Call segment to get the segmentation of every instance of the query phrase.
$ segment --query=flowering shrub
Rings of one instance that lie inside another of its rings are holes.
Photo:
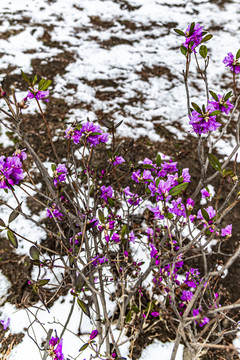
[[[207,246],[214,240],[221,244],[232,236],[232,224],[222,227],[222,218],[238,204],[237,179],[236,171],[226,167],[240,146],[238,135],[235,149],[223,164],[212,154],[213,149],[226,130],[233,117],[238,101],[230,91],[224,96],[208,90],[206,73],[208,61],[208,50],[204,43],[211,39],[200,24],[191,23],[185,32],[175,28],[176,33],[186,38],[180,49],[186,60],[184,75],[190,127],[199,139],[198,151],[200,168],[199,182],[193,194],[189,194],[188,187],[191,181],[191,169],[183,168],[174,160],[158,154],[155,160],[144,158],[140,164],[129,163],[127,154],[121,155],[115,141],[113,126],[104,131],[100,126],[89,120],[71,124],[65,131],[66,158],[60,159],[52,139],[47,120],[38,100],[48,101],[50,80],[40,79],[37,91],[34,87],[37,81],[36,75],[33,80],[22,74],[30,89],[22,102],[18,103],[15,96],[11,98],[1,89],[1,100],[11,109],[13,128],[34,164],[32,169],[40,173],[45,190],[37,190],[48,219],[51,223],[51,230],[45,225],[39,224],[55,242],[54,249],[36,244],[31,246],[30,254],[33,265],[38,267],[38,279],[28,283],[41,300],[45,310],[48,306],[43,295],[49,285],[49,279],[44,279],[44,274],[54,270],[55,264],[51,257],[52,252],[58,256],[64,270],[63,278],[54,289],[53,297],[57,296],[64,282],[73,297],[73,308],[77,302],[80,312],[91,319],[94,328],[90,333],[80,336],[83,345],[79,346],[79,354],[89,351],[98,359],[123,359],[121,351],[122,342],[121,335],[133,331],[128,341],[132,346],[151,321],[152,327],[156,318],[160,321],[167,315],[177,334],[171,360],[175,359],[180,340],[189,348],[193,359],[197,359],[210,347],[212,337],[217,336],[216,324],[221,324],[229,310],[240,305],[221,303],[221,292],[218,285],[219,278],[231,265],[240,253],[238,248],[228,262],[219,268],[209,268],[207,262]],[[52,171],[50,175],[20,126],[19,117],[26,106],[27,99],[36,100],[47,130],[53,158]],[[14,192],[14,187],[19,186],[24,192],[28,186],[36,191],[34,181],[24,164],[27,156],[25,151],[17,149],[12,156],[0,158],[1,174],[0,188]],[[201,107],[191,101],[188,86],[189,68],[193,54],[207,90],[206,106]],[[46,340],[43,354],[57,360],[64,360],[63,341],[68,319],[60,336]],[[222,187],[227,181],[233,186],[226,200],[218,207],[220,191],[214,199],[207,186],[218,176],[222,178]],[[33,221],[21,208],[19,203],[10,215],[8,224],[0,221],[1,230],[7,230],[8,239],[14,247],[18,246],[16,234],[10,224],[20,214]],[[95,166],[94,157],[101,145],[108,155],[104,170]],[[238,75],[238,52],[235,60],[230,54],[223,61]],[[194,257],[200,257],[204,266],[193,267],[190,260]],[[114,301],[115,309],[110,317],[108,306],[110,299]],[[200,193],[207,202],[207,206],[199,206]],[[206,67],[202,70],[197,59],[200,54]],[[118,170],[124,165],[127,169],[123,176]],[[142,215],[142,220],[136,225],[133,219]],[[143,293],[148,300],[147,306],[142,300]],[[76,160],[75,151],[79,152],[81,160]],[[209,173],[209,164],[215,170],[214,174]],[[7,116],[9,112],[3,107],[1,111]],[[115,336],[114,330],[119,331],[120,336]],[[236,330],[237,320],[232,321]],[[209,92],[213,98],[209,102]],[[234,81],[234,94],[237,88]],[[137,255],[137,249],[143,252]],[[228,117],[226,122],[223,115]],[[204,147],[208,149],[207,155]]]

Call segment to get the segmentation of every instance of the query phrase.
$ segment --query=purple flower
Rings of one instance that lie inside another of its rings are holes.
[[[104,184],[101,188],[102,192],[101,198],[103,198],[106,202],[108,199],[108,197],[112,198],[113,194],[113,190],[111,186],[105,187]]]
[[[50,218],[54,218],[53,217],[60,219],[58,220],[62,220],[63,215],[64,214],[60,213],[59,208],[54,202],[53,205],[49,210],[48,208],[46,209],[47,213],[46,216]]]
[[[187,290],[183,290],[182,293],[181,299],[184,301],[191,301],[192,297],[193,297],[193,293],[191,291]]]
[[[232,224],[228,225],[224,228],[222,229],[221,230],[221,236],[227,236],[228,238],[232,236]]]
[[[240,66],[239,59],[234,59],[234,56],[230,51],[224,59],[223,62],[225,65],[226,63],[226,67],[230,66],[231,71],[236,72],[234,73],[239,74],[240,72]]]
[[[98,145],[101,142],[106,143],[108,140],[108,133],[103,134],[103,132],[98,125],[93,124],[95,123],[89,122],[87,122],[82,124],[82,127],[80,131],[81,135],[84,135],[86,139],[87,143],[89,143],[91,147],[94,146]]]
[[[177,171],[177,162],[174,162],[170,159],[168,163],[166,162],[165,161],[162,165],[162,170],[165,171],[165,175],[164,176],[168,173],[173,173]]]
[[[5,319],[7,320],[1,320],[0,322],[3,326],[3,330],[5,330],[9,327],[10,323],[10,318]]]
[[[101,256],[96,256],[96,257],[91,260],[93,260],[92,262],[92,266],[95,267],[98,265],[101,265],[108,262],[108,260],[105,256],[99,257]]]
[[[93,330],[90,335],[90,340],[92,340],[97,337],[98,333],[98,330]]]
[[[134,206],[138,205],[141,200],[143,200],[137,195],[139,194],[135,194],[131,192],[130,193],[130,189],[129,186],[124,189],[124,191],[125,195],[130,197],[127,201],[130,205],[134,205]]]
[[[102,143],[106,143],[108,140],[108,133],[103,133],[103,132],[99,126],[91,122],[87,122],[80,125],[83,127],[75,128],[69,127],[65,132],[65,138],[73,140],[75,144],[78,144],[84,135],[86,142],[91,145],[89,146],[91,147],[95,146],[102,142]]]
[[[49,355],[55,360],[64,360],[64,356],[62,352],[62,345],[63,339],[60,340],[60,342],[58,337],[54,338],[53,336],[49,341],[49,345],[50,349],[47,351],[49,351]],[[54,348],[57,344],[57,346],[54,350]]]
[[[206,198],[210,197],[210,193],[205,189],[203,189],[201,190],[202,198],[202,199],[206,199]]]
[[[155,260],[158,256],[158,252],[155,246],[151,243],[150,244],[151,250],[150,254],[151,258],[155,258]]]
[[[54,172],[54,181],[53,181],[55,186],[57,186],[58,183],[63,182],[66,180],[66,176],[68,172],[66,168],[65,164],[59,164]]]
[[[0,188],[10,188],[14,185],[19,183],[24,177],[23,171],[22,168],[22,162],[21,162],[19,157],[18,156],[14,156],[5,158],[5,156],[1,156],[0,159]]]
[[[122,158],[124,157],[118,156],[116,156],[113,163],[114,166],[121,164],[122,163],[126,161]]]
[[[111,240],[112,240],[116,243],[119,243],[121,240],[121,236],[119,234],[115,233],[113,233]]]
[[[155,208],[150,205],[147,206],[150,211],[154,213],[154,219],[164,219],[164,212],[162,212],[159,208],[159,206],[155,207]]]
[[[200,134],[205,134],[209,132],[210,131],[214,131],[219,127],[222,125],[216,121],[216,116],[210,116],[210,114],[215,110],[211,105],[206,107],[206,112],[201,114],[194,110],[191,115],[190,118],[190,125],[192,125],[194,132]]]
[[[49,96],[49,90],[43,91],[31,90],[33,91],[28,91],[28,93],[26,97],[27,98],[32,99],[34,98],[38,100],[44,100],[45,102],[49,102],[49,99],[45,99]]]
[[[193,209],[194,205],[194,199],[193,201],[190,197],[189,199],[188,197],[186,205],[187,210],[191,211]]]
[[[199,315],[199,309],[193,309],[192,312],[193,316],[195,316]]]
[[[172,200],[171,204],[173,205],[173,208],[170,208],[169,211],[174,214],[178,216],[181,216],[186,217],[185,209],[185,205],[182,203],[182,199],[181,197],[176,200]]]
[[[234,107],[234,105],[230,103],[229,99],[226,101],[225,102],[223,96],[218,94],[217,97],[218,97],[218,101],[215,100],[209,101],[209,104],[211,104],[215,110],[219,110],[224,113],[228,115],[230,112]]]
[[[141,176],[140,175],[140,170],[137,171],[132,173],[132,177],[131,175],[132,180],[133,180],[138,183],[142,180]]]
[[[189,173],[189,168],[184,168],[182,171],[183,182],[190,182],[191,177]]]
[[[143,162],[143,164],[152,165],[153,165],[153,161],[147,158],[145,158]]]
[[[18,149],[14,152],[13,156],[15,156],[19,157],[20,161],[24,161],[27,157],[27,155],[24,151],[25,149],[22,150]]]
[[[198,269],[191,268],[190,271],[191,272],[186,272],[186,278],[184,282],[186,284],[190,287],[196,288],[196,286],[200,283],[198,282],[193,278],[201,274],[199,273]]]
[[[132,230],[129,235],[129,242],[135,243],[135,240],[136,238],[134,234],[133,230]]]
[[[184,41],[183,45],[185,48],[193,50],[194,52],[196,52],[194,49],[201,43],[202,39],[202,31],[203,27],[199,26],[201,25],[197,23],[198,24],[195,24],[193,31],[190,36],[190,24],[188,27],[185,32],[186,38],[185,43]]]
[[[150,314],[154,317],[157,317],[161,314],[158,312],[153,312]]]
[[[209,318],[207,317],[203,317],[205,318],[201,319],[201,322],[199,324],[200,327],[202,327],[206,324],[209,323]]]
[[[216,213],[212,206],[209,206],[209,207],[205,209],[208,214],[209,218],[209,220],[210,220],[215,217]],[[200,209],[197,214],[197,218],[200,219],[204,219],[202,215],[202,213]]]
[[[49,346],[53,346],[54,347],[57,343],[59,339],[58,337],[54,338],[55,337],[51,337],[51,339],[49,341]]]

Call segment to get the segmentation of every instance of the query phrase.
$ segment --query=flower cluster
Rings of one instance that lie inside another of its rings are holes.
[[[230,67],[231,71],[232,71],[237,74],[239,74],[240,72],[240,63],[239,58],[237,58],[235,59],[233,54],[230,51],[225,58],[224,57],[223,63],[226,64],[226,67]]]
[[[202,39],[202,31],[203,27],[199,26],[201,25],[197,23],[192,30],[193,31],[190,31],[191,25],[189,25],[185,32],[185,34],[186,38],[184,43],[183,44],[184,47],[193,51],[196,52],[195,48],[201,43]]]
[[[59,342],[59,338],[57,336],[56,338],[52,337],[51,338],[49,341],[49,347],[48,351],[49,355],[50,356],[55,360],[64,360],[64,356],[62,352],[62,344],[63,340],[62,338]]]
[[[219,94],[218,93],[217,98],[217,100],[215,95],[215,99],[211,100],[213,101],[209,101],[209,104],[212,105],[212,110],[218,110],[227,115],[229,115],[230,111],[234,108],[234,105],[228,100],[230,99],[225,100],[225,97]]]
[[[214,107],[210,105],[206,107],[206,111],[200,113],[195,110],[193,111],[191,116],[190,117],[190,125],[192,125],[194,132],[198,134],[205,134],[209,132],[209,131],[213,131],[218,130],[216,129],[222,125],[216,121],[216,115],[211,115],[214,111]]]
[[[113,190],[111,186],[105,187],[104,184],[101,188],[102,194],[101,193],[101,198],[102,198],[106,201],[109,199],[107,198],[112,198],[113,196]]]
[[[31,90],[31,91],[29,90],[26,97],[25,96],[24,101],[27,101],[27,99],[31,99],[35,98],[37,100],[44,100],[45,102],[49,102],[49,99],[46,98],[49,96],[49,90],[43,91]]]
[[[75,128],[71,127],[68,128],[65,132],[65,138],[70,139],[72,139],[75,144],[78,144],[82,138],[84,138],[86,142],[91,146],[89,147],[94,147],[100,143],[106,143],[108,140],[108,133],[103,133],[103,132],[99,126],[91,122],[85,122],[87,123],[83,123]]]
[[[54,172],[54,181],[53,181],[55,186],[59,185],[58,184],[58,183],[63,182],[66,180],[66,176],[68,172],[66,167],[65,164],[59,164]]]
[[[112,163],[113,167],[114,166],[121,164],[125,162],[125,159],[121,156],[116,156],[112,159],[109,159],[109,162]]]
[[[216,116],[223,113],[228,115],[232,109],[233,109],[234,105],[230,103],[229,99],[231,96],[231,92],[224,96],[215,94],[214,92],[210,92],[214,98],[209,102],[207,107],[203,106],[201,110],[196,104],[192,103],[194,109],[190,117],[190,125],[192,125],[194,132],[198,134],[205,134],[209,132],[217,130],[221,125],[220,123],[216,121]]]
[[[47,213],[46,216],[50,218],[54,218],[53,217],[60,219],[58,220],[62,220],[63,215],[60,211],[59,207],[58,207],[54,202],[52,206],[49,210],[49,208],[46,209]]]
[[[23,180],[24,176],[22,167],[23,165],[21,160],[25,160],[27,156],[25,152],[23,151],[18,151],[16,155],[16,153],[12,156],[6,158],[5,156],[1,156],[0,159],[0,188],[8,189],[15,185],[19,184],[20,181]]]

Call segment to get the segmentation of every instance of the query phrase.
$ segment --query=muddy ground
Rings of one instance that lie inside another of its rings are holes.
[[[155,131],[166,140],[159,142],[150,140],[147,134],[137,139],[131,145],[130,160],[136,163],[146,157],[154,160],[158,151],[166,154],[179,163],[182,168],[189,167],[192,181],[188,191],[188,195],[193,192],[199,179],[199,164],[197,160],[197,139],[189,135],[185,140],[179,140],[177,136],[170,132],[160,122],[158,117],[152,117]],[[32,265],[28,256],[23,256],[16,255],[6,239],[0,239],[0,269],[12,284],[6,300],[14,304],[19,308],[35,304],[38,298],[28,284],[32,269]],[[36,57],[31,63],[34,74],[53,80],[53,90],[55,85],[54,78],[58,74],[65,74],[67,66],[75,61],[75,55],[67,51],[65,46],[51,39],[51,25],[41,24],[44,30],[41,40],[45,46],[57,48],[61,50],[59,54],[51,58],[46,59],[46,64],[42,65],[41,60]],[[34,147],[43,160],[54,161],[47,137],[46,130],[41,118],[37,113],[33,115],[23,115],[23,125]],[[239,205],[224,219],[224,224],[233,223],[233,237],[224,243],[219,254],[217,247],[213,248],[213,252],[208,258],[209,270],[221,261],[225,262],[230,254],[239,246]],[[63,99],[55,98],[53,93],[45,111],[52,134],[56,134],[59,129],[63,132],[66,127],[65,121],[69,116],[70,105]],[[126,79],[120,78],[105,79],[105,77],[90,81],[87,77],[79,80],[93,88],[97,99],[110,101],[118,98],[122,95],[119,85]],[[140,336],[133,350],[133,359],[139,359],[142,350],[156,338],[164,342],[174,339],[175,333],[167,327],[164,321],[154,327],[148,332]],[[219,280],[221,284],[224,301],[237,301],[240,293],[240,262],[236,260],[225,278]],[[145,65],[142,70],[136,70],[137,75],[144,81],[148,82],[153,77],[158,78],[167,77],[171,82],[175,76],[169,68],[160,65],[151,67]],[[20,75],[13,74],[14,67],[10,66],[0,72],[6,74],[2,83],[3,90],[10,94],[10,89],[13,84],[23,91],[27,91],[27,86]],[[74,107],[80,109],[86,109],[95,113],[100,124],[104,125],[104,121],[115,121],[112,110],[95,109],[91,103],[85,102],[80,99],[79,103],[75,103]],[[123,115],[127,115],[127,105],[133,105],[137,104],[141,107],[145,100],[145,94],[140,91],[124,104],[118,103]],[[91,39],[98,42],[103,48],[110,49],[119,44],[131,44],[129,40],[122,39],[113,36],[109,40]],[[212,349],[204,358],[205,360],[232,359],[234,354]],[[107,28],[113,27],[114,23],[110,21],[104,21],[97,17],[91,17],[92,27],[100,32]],[[139,30],[148,32],[148,28],[144,25],[119,19],[120,23],[131,33]],[[16,346],[23,336],[20,334],[13,339],[11,335],[5,342],[7,346]],[[129,146],[131,139],[118,135],[116,140],[124,149]],[[55,143],[58,153],[61,158],[65,157],[65,149],[62,141],[58,139]],[[225,183],[220,195],[220,203],[226,196],[232,184]],[[38,213],[41,209],[29,199],[28,203],[32,213]],[[133,6],[126,1],[122,0],[121,5],[132,12]],[[217,189],[220,184],[221,179],[217,177],[212,184]],[[230,336],[221,344],[231,344],[234,336]],[[4,153],[12,153],[13,147],[4,148]],[[30,19],[23,17],[22,24],[28,24]],[[6,39],[11,35],[5,32],[0,37]],[[166,31],[173,27],[178,24],[167,24]],[[76,89],[76,84],[68,83],[69,88]],[[195,267],[202,267],[202,263],[194,262]],[[157,28],[158,24],[153,23],[148,26]],[[230,127],[228,131],[234,134],[234,127]],[[144,295],[143,302],[148,302],[147,295]],[[15,138],[13,134],[9,134],[9,138]],[[108,91],[109,86],[116,90]],[[222,157],[215,153],[221,162]],[[219,2],[219,6],[223,6],[223,2]],[[78,29],[78,31],[86,31],[86,29]],[[4,332],[1,332],[0,341]],[[103,154],[99,153],[100,159]],[[30,24],[35,26],[40,24]]]

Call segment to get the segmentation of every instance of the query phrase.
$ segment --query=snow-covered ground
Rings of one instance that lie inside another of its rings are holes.
[[[155,131],[154,124],[161,124],[180,139],[184,139],[189,132],[185,93],[182,78],[182,71],[184,67],[184,58],[178,49],[182,39],[174,33],[173,28],[185,30],[189,23],[194,21],[199,23],[215,37],[208,43],[211,59],[209,67],[209,87],[217,93],[222,93],[223,75],[225,71],[225,83],[230,82],[231,75],[222,62],[227,52],[236,53],[240,46],[237,35],[240,21],[239,0],[229,2],[201,0],[188,1],[176,0],[131,0],[127,1],[101,0],[0,0],[0,81],[3,81],[7,74],[20,74],[20,69],[29,74],[33,71],[31,64],[34,59],[42,59],[40,65],[48,67],[48,62],[62,52],[67,51],[73,55],[73,60],[66,68],[63,74],[56,75],[54,79],[55,86],[52,90],[54,97],[64,98],[67,103],[73,106],[68,115],[69,122],[75,118],[97,120],[97,111],[111,112],[114,120],[125,120],[118,130],[122,135],[132,137],[147,136],[153,141],[164,141],[164,137]],[[1,319],[11,318],[9,331],[16,333],[28,328],[34,317],[25,310],[18,310],[7,302],[1,309]],[[64,310],[73,297],[69,295],[62,299],[58,299],[49,313],[42,311],[42,321],[60,332],[67,315]],[[29,337],[25,336],[23,342],[14,348],[10,355],[10,360],[36,360],[41,358],[37,347]],[[74,310],[64,340],[63,351],[65,355],[78,356],[79,339],[76,335],[76,343],[70,331],[77,333],[79,311]],[[154,360],[160,356],[164,359],[169,359],[172,345],[155,342],[143,351],[141,360]],[[192,100],[200,104],[205,101],[204,88],[198,77],[192,81]],[[0,273],[0,297],[4,297],[9,287],[7,279]],[[20,216],[14,224],[24,236],[30,230]],[[158,76],[154,73],[145,81],[140,72],[146,68],[148,72],[157,66],[162,75]],[[234,145],[233,139],[227,147],[225,142],[220,142],[218,150],[227,155]],[[52,42],[57,46],[50,46],[43,41],[44,32],[48,26]],[[34,323],[33,327],[38,339],[46,336],[39,324]],[[99,85],[91,86],[91,82],[98,80],[111,80],[108,86]],[[115,93],[109,100],[97,95],[97,91]],[[87,317],[84,321],[85,331],[90,333],[93,328]],[[31,232],[38,241],[44,235],[32,227]],[[3,129],[0,141],[6,146],[10,144]],[[90,110],[82,109],[76,106],[80,100],[89,106]],[[108,40],[112,38],[118,45],[108,46]],[[28,253],[28,247],[20,247],[21,253]],[[90,354],[85,352],[78,359],[84,359]],[[182,346],[178,354],[178,360],[182,359]],[[127,356],[128,350],[126,345],[122,355]],[[76,89],[67,87],[70,83],[76,85]],[[193,75],[196,69],[192,66]],[[19,98],[24,96],[19,92]],[[30,327],[29,332],[34,336]],[[139,100],[129,101],[134,98]],[[3,213],[2,218],[7,215]]]

